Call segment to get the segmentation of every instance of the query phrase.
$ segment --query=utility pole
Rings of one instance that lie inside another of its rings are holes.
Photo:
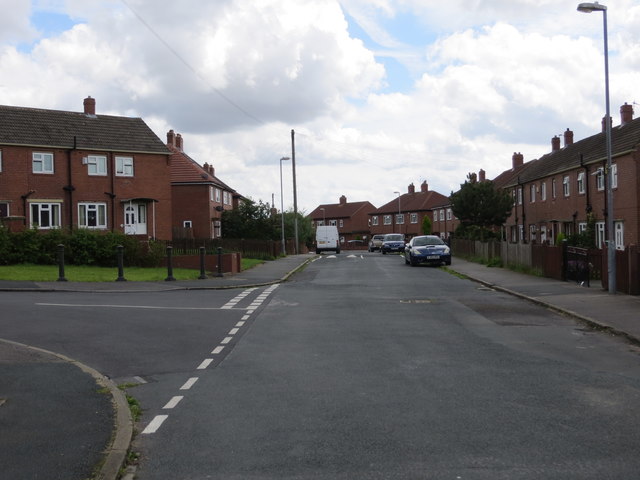
[[[295,133],[293,129],[291,131],[292,158],[293,187],[294,216],[294,228],[295,246],[294,250],[296,255],[299,254],[298,224],[297,209],[297,197],[296,176],[295,153]]]

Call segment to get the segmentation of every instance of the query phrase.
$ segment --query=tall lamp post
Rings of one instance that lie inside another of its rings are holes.
[[[398,222],[401,212],[401,193],[398,191],[394,191],[394,193],[398,195],[398,215],[396,218],[396,223],[395,221],[396,227],[398,226]],[[399,231],[396,233],[400,233]]]
[[[323,213],[323,225],[326,225],[326,213],[325,208],[321,207],[320,209]]]
[[[281,251],[283,256],[286,256],[285,233],[284,222],[283,190],[282,167],[282,162],[290,160],[290,157],[282,157],[280,160],[280,176],[281,198]]]
[[[607,216],[606,222],[608,231],[607,238],[608,282],[608,291],[611,295],[616,293],[616,256],[615,243],[614,220],[614,211],[612,181],[612,157],[610,103],[609,94],[608,44],[607,21],[607,7],[596,2],[592,3],[580,3],[577,8],[578,12],[589,13],[596,11],[603,12],[604,61],[605,71],[605,98],[606,108],[605,121],[606,143],[606,159],[607,163],[606,182]]]

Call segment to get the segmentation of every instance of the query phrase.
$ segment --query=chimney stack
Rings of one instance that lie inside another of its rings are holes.
[[[606,132],[606,117],[603,117],[602,120],[601,125],[602,123],[602,132]],[[609,122],[612,127],[612,119],[610,116],[609,121]]]
[[[339,200],[340,205],[345,205],[347,203],[347,199],[346,196],[342,195]]]
[[[514,169],[518,168],[522,166],[524,162],[524,158],[522,154],[514,152],[513,156],[512,157],[512,169]]]
[[[633,109],[633,105],[628,105],[625,101],[625,104],[620,107],[621,123],[622,127],[628,123],[630,123],[633,119],[634,110]]]
[[[85,98],[83,103],[84,107],[84,113],[87,115],[95,115],[96,100],[94,99],[90,96],[86,97],[88,98]]]
[[[482,169],[480,169],[478,175],[479,182],[483,182],[486,181],[486,172]]]
[[[183,150],[183,141],[182,137],[180,133],[179,132],[176,136],[175,141],[175,145],[178,150],[182,152]]]
[[[551,141],[552,148],[552,152],[555,152],[560,150],[560,139],[557,135],[553,137]]]
[[[573,133],[568,127],[564,133],[564,146],[566,147],[573,144]]]
[[[425,179],[421,185],[421,192],[425,193],[426,192],[428,191],[428,185]]]
[[[172,129],[167,132],[167,145],[175,146],[175,134],[173,129]]]
[[[412,182],[408,187],[408,193],[410,194],[414,194],[415,192],[415,186]]]

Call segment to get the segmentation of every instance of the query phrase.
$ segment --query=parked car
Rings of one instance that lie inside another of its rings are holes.
[[[369,252],[373,252],[377,250],[380,250],[385,235],[383,234],[376,234],[378,235],[373,235],[369,243]]]
[[[403,252],[405,248],[405,239],[403,234],[386,234],[384,237],[381,248],[382,253],[384,254],[392,252]]]
[[[443,263],[447,265],[451,265],[451,254],[450,247],[439,237],[434,235],[414,236],[404,249],[405,263],[415,266],[421,263],[435,264],[440,265]]]

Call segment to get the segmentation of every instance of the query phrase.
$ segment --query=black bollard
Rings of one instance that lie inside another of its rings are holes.
[[[197,279],[207,279],[207,276],[205,270],[205,247],[201,245],[200,250],[200,275]]]
[[[117,251],[117,257],[118,273],[118,277],[115,281],[126,281],[126,278],[124,277],[123,268],[123,252],[124,248],[121,244],[116,247]]]
[[[59,276],[57,280],[58,281],[63,282],[68,280],[65,277],[64,253],[64,244],[60,244],[56,247],[58,247],[58,256]]]
[[[165,277],[165,281],[173,281],[177,280],[173,277],[172,252],[172,246],[167,246],[166,250],[167,254],[167,263],[168,275],[166,279]]]
[[[218,247],[217,249],[218,255],[217,259],[218,263],[217,268],[217,272],[216,277],[223,277],[222,268],[222,247]]]

